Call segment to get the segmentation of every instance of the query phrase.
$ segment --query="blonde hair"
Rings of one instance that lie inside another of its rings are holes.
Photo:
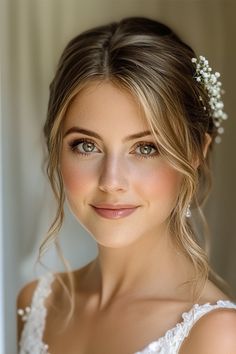
[[[183,175],[183,181],[178,199],[169,219],[169,226],[174,236],[176,246],[188,256],[194,266],[195,272],[195,277],[189,281],[193,283],[193,302],[198,299],[207,279],[211,280],[229,295],[229,285],[218,275],[214,272],[209,263],[210,245],[207,225],[202,209],[210,191],[212,183],[210,171],[210,154],[213,144],[211,143],[205,158],[203,154],[206,132],[210,135],[213,142],[216,135],[216,131],[210,112],[207,94],[200,84],[193,78],[195,71],[191,58],[196,56],[193,50],[185,43],[168,27],[154,20],[141,17],[130,17],[123,20],[87,30],[74,38],[68,43],[61,56],[54,79],[50,85],[50,94],[47,119],[45,123],[44,130],[48,151],[47,173],[54,193],[58,203],[58,207],[55,218],[45,238],[40,245],[38,262],[51,243],[55,243],[58,253],[66,268],[70,286],[70,291],[64,287],[68,294],[71,305],[68,320],[72,317],[74,308],[74,281],[71,268],[64,257],[57,237],[64,219],[64,212],[63,207],[65,199],[62,178],[59,165],[62,141],[61,130],[62,122],[66,112],[73,99],[79,92],[93,81],[109,81],[119,88],[132,94],[142,110],[158,144],[161,155],[165,157],[171,165]],[[186,218],[186,211],[189,203],[197,211],[203,221],[205,238],[200,236],[192,222]],[[193,162],[197,159],[199,163],[198,169],[193,167]]]

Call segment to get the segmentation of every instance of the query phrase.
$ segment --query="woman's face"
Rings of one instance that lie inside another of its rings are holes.
[[[67,111],[63,124],[63,142],[61,160],[61,171],[67,200],[72,212],[81,224],[100,245],[117,248],[126,246],[140,239],[158,235],[165,225],[168,217],[175,205],[181,183],[181,175],[169,165],[165,159],[159,155],[158,148],[152,135],[147,133],[141,137],[131,138],[132,135],[139,134],[149,130],[148,125],[140,112],[137,104],[131,95],[108,82],[98,83],[93,82],[77,95]],[[101,210],[93,207],[100,203],[116,204],[130,204],[136,207],[130,215],[122,215],[122,211]]]

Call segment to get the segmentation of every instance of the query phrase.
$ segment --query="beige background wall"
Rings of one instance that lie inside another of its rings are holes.
[[[235,274],[236,264],[236,213],[235,209],[236,191],[236,142],[235,95],[234,91],[236,54],[235,41],[236,29],[235,24],[236,2],[224,0],[118,0],[3,0],[1,5],[2,23],[1,57],[2,63],[2,108],[1,117],[2,121],[3,177],[3,259],[4,275],[2,292],[4,299],[5,353],[14,353],[15,349],[14,337],[15,333],[15,297],[21,286],[34,277],[33,266],[40,241],[48,227],[52,216],[53,202],[50,190],[41,168],[43,157],[42,138],[42,128],[45,118],[48,95],[48,85],[53,75],[58,58],[64,46],[71,37],[83,30],[95,25],[129,16],[145,16],[160,20],[172,27],[200,54],[205,55],[214,69],[221,72],[223,83],[227,93],[225,97],[225,108],[230,118],[224,126],[226,131],[221,144],[217,146],[214,155],[214,188],[206,210],[212,233],[212,263],[215,269],[230,282],[236,292],[236,278]],[[75,268],[80,266],[96,255],[96,247],[92,240],[78,225],[71,215],[67,215],[65,224],[60,237],[66,257]],[[51,250],[44,258],[46,264],[58,269],[63,267],[56,259],[55,253]],[[43,270],[38,269],[38,274]]]

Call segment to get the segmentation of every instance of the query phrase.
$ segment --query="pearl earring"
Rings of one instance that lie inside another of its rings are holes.
[[[190,218],[192,214],[190,208],[190,204],[188,204],[188,207],[186,213],[186,217],[189,218]]]

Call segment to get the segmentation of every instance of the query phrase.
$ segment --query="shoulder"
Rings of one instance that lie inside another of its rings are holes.
[[[179,354],[199,354],[206,353],[223,354],[228,353],[232,354],[236,354],[236,309],[230,308],[218,308],[209,312],[201,317],[195,324],[192,328],[188,336],[183,343],[179,352]]]
[[[23,320],[22,319],[18,313],[18,310],[23,310],[31,306],[32,298],[38,284],[39,279],[35,279],[35,280],[29,282],[24,285],[19,291],[17,295],[16,301],[17,319],[17,331],[18,341],[19,341],[24,324]]]
[[[47,283],[51,286],[52,279],[53,280],[56,274],[49,272],[48,273],[41,276],[25,284],[19,291],[17,295],[17,299],[16,303],[18,309],[22,309],[31,305],[32,300],[36,289],[38,286],[40,281],[42,281],[42,285],[44,288],[47,287]]]
[[[39,281],[39,279],[36,279],[32,281],[25,284],[19,291],[17,295],[17,308],[24,308],[28,306],[30,306],[32,300],[33,294],[36,288]]]

